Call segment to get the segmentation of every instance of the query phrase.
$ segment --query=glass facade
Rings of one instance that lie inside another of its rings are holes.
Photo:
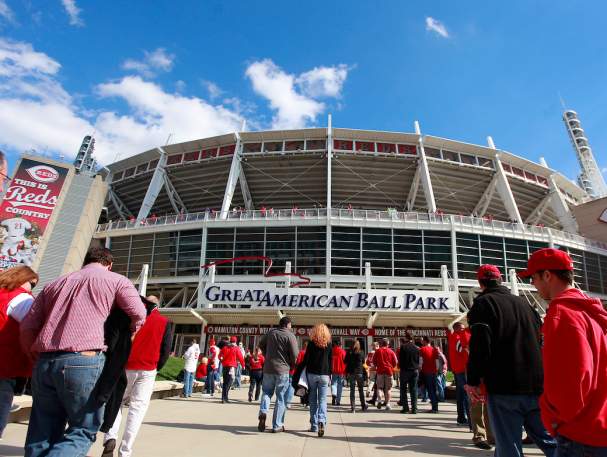
[[[332,226],[331,275],[363,276],[366,261],[371,263],[372,276],[416,277],[439,278],[441,265],[446,265],[452,275],[452,257],[451,232],[447,230],[420,230],[340,226]],[[291,262],[292,271],[305,275],[324,275],[326,271],[326,226],[286,226],[209,228],[207,232],[206,263],[232,258],[262,255],[273,259],[272,272],[284,271],[286,261]],[[161,232],[111,238],[111,246],[115,259],[113,270],[134,279],[140,275],[144,263],[150,265],[150,277],[196,276],[199,271],[203,231],[199,229],[175,232]],[[547,243],[528,240],[458,232],[456,238],[458,278],[475,280],[479,264],[496,264],[505,273],[511,269],[520,270],[525,268],[530,254],[539,249],[549,247]],[[573,258],[576,282],[582,289],[607,295],[607,256],[561,246]],[[263,273],[264,264],[258,260],[245,260],[217,266],[216,275],[259,275]]]

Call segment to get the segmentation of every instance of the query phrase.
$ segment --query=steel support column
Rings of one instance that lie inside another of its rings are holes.
[[[496,189],[498,180],[498,175],[499,174],[495,173],[491,181],[483,193],[477,204],[474,209],[472,214],[478,217],[483,217],[487,211]]]
[[[577,222],[573,216],[566,201],[554,179],[554,175],[549,176],[550,200],[550,204],[560,223],[565,231],[576,234],[578,233],[578,226]]]
[[[132,212],[131,212],[114,191],[110,184],[108,191],[108,196],[118,213],[121,218],[125,219],[129,218],[133,216]]]
[[[521,217],[508,180],[501,163],[500,156],[496,149],[495,145],[492,138],[488,137],[488,144],[490,148],[496,151],[494,160],[495,164],[497,180],[496,186],[506,209],[511,220],[523,225],[523,221]]]
[[[236,144],[235,150],[232,159],[228,180],[226,186],[220,215],[220,219],[226,220],[232,201],[239,175],[241,170],[241,166],[240,162],[241,158],[241,148],[242,146],[240,136],[237,132],[235,132]]]
[[[406,211],[412,211],[414,207],[421,179],[420,167],[418,163],[411,185],[407,199],[406,204]]]
[[[429,168],[424,148],[420,126],[418,121],[415,121],[415,131],[418,136],[418,147],[419,161],[418,165],[420,173],[420,176],[424,191],[428,213],[435,213],[437,208],[436,207],[435,199],[432,184],[430,177]]]
[[[331,227],[332,197],[332,158],[333,144],[332,121],[332,117],[330,113],[328,116],[327,141],[327,173],[326,196],[327,200],[326,205],[327,216],[326,221],[326,261],[325,270],[326,279],[325,284],[327,288],[330,288],[331,266],[331,242],[332,238]]]

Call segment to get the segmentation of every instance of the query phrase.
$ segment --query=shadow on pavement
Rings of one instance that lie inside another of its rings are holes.
[[[24,452],[24,451],[23,447],[19,447],[7,445],[4,445],[0,444],[0,455],[3,456],[22,456]]]
[[[222,431],[238,435],[254,435],[259,433],[256,426],[244,426],[224,425],[214,424],[192,423],[178,423],[156,422],[146,422],[143,424],[161,427],[186,428],[197,430],[212,431]]]

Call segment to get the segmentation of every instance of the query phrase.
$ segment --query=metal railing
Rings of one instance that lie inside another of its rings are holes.
[[[585,238],[579,235],[544,227],[496,220],[487,217],[481,218],[472,216],[456,215],[449,215],[441,213],[402,212],[395,209],[379,210],[370,210],[333,208],[330,213],[332,219],[345,220],[378,221],[401,223],[405,225],[429,224],[443,227],[453,224],[456,229],[464,229],[477,228],[489,233],[494,232],[510,233],[514,236],[536,236],[557,242],[567,242],[596,248],[607,251],[607,244]],[[113,221],[97,226],[96,233],[160,226],[176,225],[199,222],[226,221],[280,220],[285,221],[320,219],[327,218],[327,208],[297,209],[279,209],[267,208],[258,210],[233,210],[228,212],[226,219],[222,219],[219,211],[211,210],[201,212],[160,216],[152,216],[140,221],[134,219]]]

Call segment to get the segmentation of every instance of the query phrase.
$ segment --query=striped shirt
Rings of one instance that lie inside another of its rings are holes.
[[[70,351],[105,350],[104,335],[104,324],[114,304],[122,309],[131,319],[131,328],[134,332],[143,325],[146,315],[146,310],[136,289],[126,277],[110,271],[98,263],[92,263],[77,271],[61,277],[46,285],[42,291],[35,299],[30,311],[21,323],[21,342],[24,349],[32,353],[62,351]]]

